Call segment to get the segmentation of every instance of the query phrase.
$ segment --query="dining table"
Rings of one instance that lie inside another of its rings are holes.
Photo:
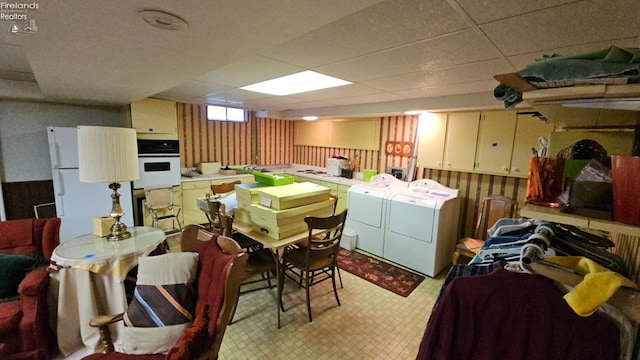
[[[248,223],[236,220],[234,220],[233,225],[234,230],[260,243],[263,247],[271,250],[277,265],[276,276],[278,285],[277,288],[277,320],[278,330],[281,326],[280,316],[282,301],[282,290],[280,286],[280,280],[283,276],[281,264],[283,255],[286,248],[290,246],[307,240],[309,235],[308,230],[286,237],[279,239],[273,238],[259,231],[253,230],[252,225]],[[322,230],[316,230],[315,233],[322,233]]]
[[[94,234],[86,234],[63,242],[55,248],[51,258],[52,262],[48,298],[51,327],[55,331],[60,352],[66,356],[79,352],[87,354],[100,351],[102,346],[98,329],[90,326],[89,321],[96,316],[123,313],[127,308],[127,300],[124,282],[130,270],[137,266],[139,257],[148,255],[161,245],[167,238],[162,230],[152,227],[130,227],[131,237],[123,240],[111,241]],[[112,336],[117,340],[123,331],[121,322],[110,328]]]

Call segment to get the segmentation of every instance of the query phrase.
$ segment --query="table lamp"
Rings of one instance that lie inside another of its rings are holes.
[[[79,174],[80,181],[91,183],[109,183],[109,188],[113,190],[112,197],[112,207],[110,215],[116,222],[110,227],[110,232],[106,237],[108,241],[117,241],[129,238],[131,235],[126,226],[119,220],[124,213],[120,205],[118,189],[120,188],[120,182],[126,182],[135,180],[139,178],[139,173],[137,157],[136,129],[111,127],[91,126],[78,126],[78,140]]]

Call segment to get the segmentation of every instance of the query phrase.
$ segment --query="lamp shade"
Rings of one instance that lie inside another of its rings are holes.
[[[137,143],[135,129],[112,127],[88,126],[78,126],[78,143],[79,173],[80,181],[91,183],[107,183],[132,181],[139,178]]]

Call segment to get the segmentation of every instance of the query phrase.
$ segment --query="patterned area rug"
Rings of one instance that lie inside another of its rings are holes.
[[[337,258],[339,268],[392,292],[404,297],[406,297],[424,280],[424,276],[416,274],[375,258],[366,255],[359,252],[351,251],[341,248]]]

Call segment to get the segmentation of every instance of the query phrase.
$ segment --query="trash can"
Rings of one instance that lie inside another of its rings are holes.
[[[343,248],[351,251],[355,249],[357,240],[357,231],[353,229],[344,228],[340,242],[340,246]]]

